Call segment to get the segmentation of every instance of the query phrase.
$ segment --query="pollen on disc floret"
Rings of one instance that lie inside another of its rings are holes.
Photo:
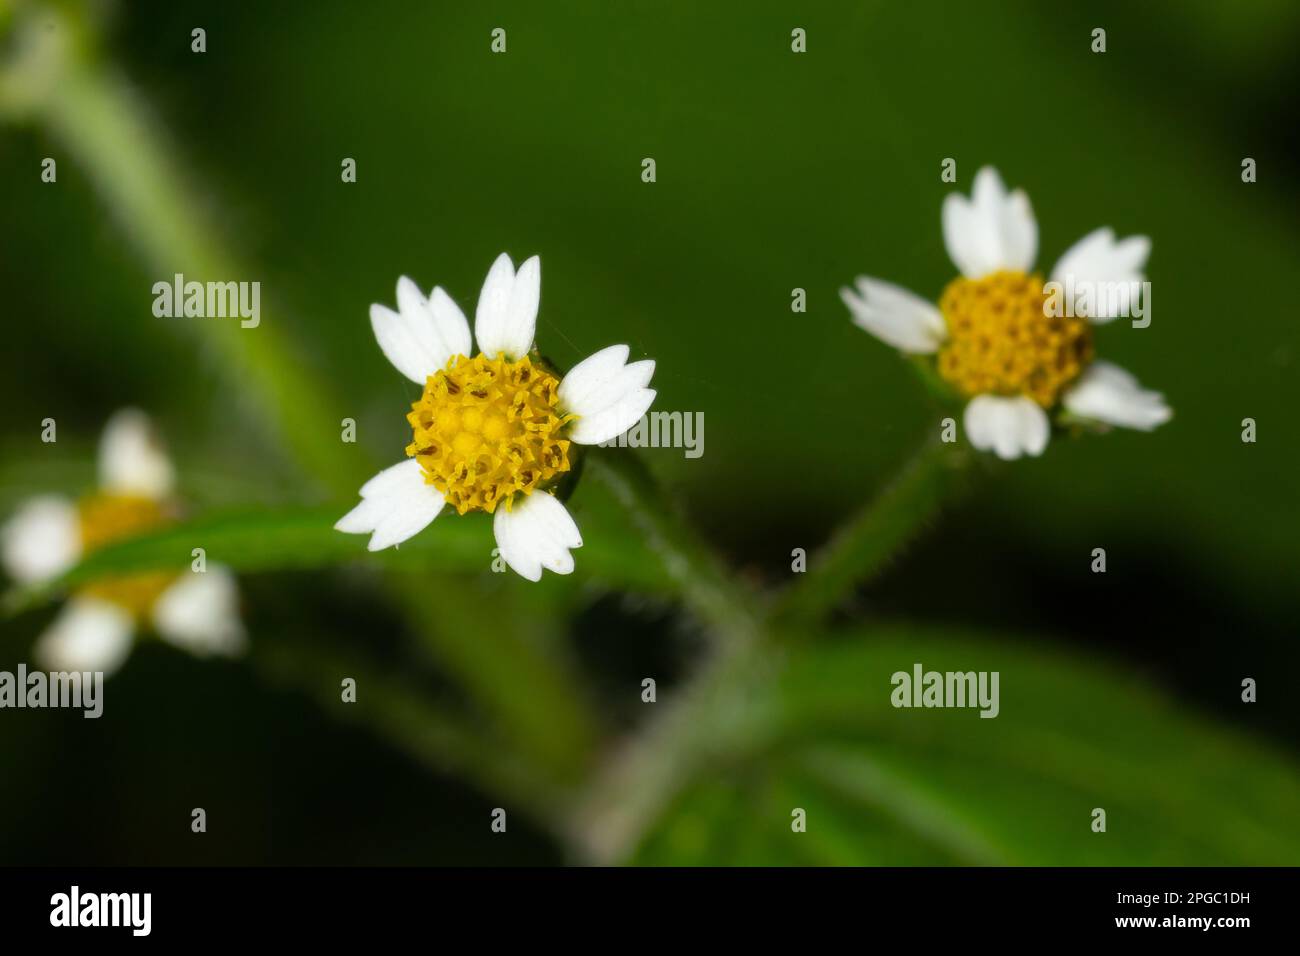
[[[1000,271],[978,279],[958,278],[947,285],[939,304],[950,336],[937,357],[940,374],[968,397],[983,394],[1026,395],[1044,408],[1052,407],[1066,386],[1075,380],[1093,357],[1092,329],[1086,319],[1052,314],[1045,306],[1046,298],[1041,277],[1016,271]]]
[[[512,363],[503,356],[491,358],[481,354],[475,357],[455,356],[445,368],[428,377],[423,394],[407,416],[414,435],[405,452],[419,460],[427,482],[433,485],[461,515],[476,509],[492,513],[503,500],[508,502],[515,493],[530,494],[570,469],[570,441],[559,436],[570,418],[557,411],[559,379],[526,356]]]

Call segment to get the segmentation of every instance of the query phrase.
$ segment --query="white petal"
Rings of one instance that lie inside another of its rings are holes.
[[[1169,420],[1173,415],[1160,393],[1143,389],[1131,374],[1119,367],[1105,361],[1094,361],[1061,400],[1065,408],[1077,416],[1113,425],[1149,431]]]
[[[461,310],[441,288],[435,288],[431,300],[426,300],[412,280],[403,276],[397,283],[398,312],[374,303],[370,310],[372,328],[383,353],[403,375],[423,386],[428,376],[445,367],[450,357],[470,352],[469,326]]]
[[[655,367],[654,360],[644,360],[625,365],[630,350],[627,345],[614,345],[595,353],[573,367],[557,388],[561,411],[579,416],[569,432],[569,437],[579,444],[597,444],[622,434],[644,415],[654,400],[657,392],[646,387],[652,378]]]
[[[1074,291],[1073,312],[1077,315],[1086,315],[1096,323],[1108,322],[1121,315],[1130,315],[1135,304],[1134,297],[1145,278],[1144,271],[1151,247],[1150,238],[1138,234],[1117,242],[1112,228],[1104,227],[1093,231],[1078,241],[1065,252],[1052,270],[1051,279]],[[1082,298],[1085,287],[1089,287],[1090,303]]]
[[[492,265],[481,291],[475,318],[475,337],[480,351],[491,358],[503,352],[511,360],[522,358],[532,347],[540,298],[540,260],[535,256],[524,262],[516,275],[512,260],[503,252]]]
[[[573,425],[569,433],[570,439],[580,444],[594,445],[611,440],[622,434],[638,422],[647,412],[657,397],[657,390],[639,387],[603,411],[580,419]]]
[[[1003,252],[1007,268],[1027,272],[1032,268],[1036,258],[1038,237],[1037,223],[1027,194],[1021,189],[1012,190],[1003,202],[1000,215]]]
[[[435,287],[430,295],[428,303],[435,330],[440,336],[445,345],[450,356],[462,355],[469,356],[473,350],[469,323],[461,309],[442,287]]]
[[[204,573],[186,572],[159,597],[152,610],[153,625],[165,640],[198,656],[207,656],[211,654],[234,655],[242,651],[246,643],[246,634],[238,612],[238,592],[234,575],[224,567],[210,566]]]
[[[583,546],[580,533],[564,505],[548,492],[538,492],[525,496],[516,496],[509,510],[504,504],[497,508],[494,518],[494,533],[501,556],[512,569],[531,582],[540,580],[543,568],[559,574],[571,573],[575,565],[570,550]]]
[[[508,309],[515,276],[513,263],[508,254],[502,253],[491,266],[482,287],[476,308],[474,333],[478,344],[479,351],[493,355],[500,350],[500,342],[504,335],[505,326],[508,320]],[[490,353],[488,343],[496,346],[496,350]]]
[[[174,469],[148,417],[138,409],[121,409],[111,416],[101,437],[99,452],[99,480],[102,489],[109,492],[161,498],[169,494],[174,484]]]
[[[591,393],[618,374],[629,358],[630,350],[626,344],[620,344],[607,347],[589,356],[573,367],[561,382],[558,391],[561,400],[570,406],[581,406]]]
[[[437,517],[444,504],[443,496],[431,485],[426,483],[419,461],[412,458],[384,470],[368,481],[360,490],[362,502],[335,524],[335,529],[347,533],[373,533],[367,550],[377,551],[403,542],[422,530]]]
[[[508,308],[507,343],[502,349],[514,358],[520,358],[532,348],[540,302],[540,260],[538,256],[532,256],[521,265],[516,276]]]
[[[98,599],[83,596],[72,598],[60,612],[52,625],[38,640],[34,649],[35,658],[43,669],[59,671],[102,671],[106,676],[119,668],[128,655],[131,647],[134,622],[129,612],[115,605]]]
[[[975,448],[985,451],[992,450],[1003,460],[1012,460],[1024,454],[1039,456],[1045,448],[1048,440],[1050,428],[1046,414],[1038,404],[1025,396],[1007,397],[991,395],[978,395],[968,403],[964,416],[964,424],[968,439]]]
[[[79,559],[82,550],[78,512],[72,503],[57,496],[41,496],[24,503],[0,532],[0,556],[9,575],[20,584],[48,579],[65,571]]]
[[[958,192],[945,197],[941,215],[945,244],[952,261],[967,278],[978,278],[999,270],[1027,271],[1032,267],[1037,248],[1037,224],[1027,195],[1021,189],[1008,193],[995,169],[986,166],[976,174],[970,201]]]
[[[935,352],[947,336],[946,325],[939,309],[932,303],[899,286],[864,276],[856,280],[857,292],[846,287],[841,289],[841,298],[852,313],[854,323],[893,347],[912,354],[927,354]]]
[[[426,307],[426,302],[414,281],[408,277],[403,276],[398,279],[396,287],[396,298],[399,313],[408,320],[424,311]]]

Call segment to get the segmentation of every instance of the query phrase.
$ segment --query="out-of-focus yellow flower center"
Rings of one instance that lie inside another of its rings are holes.
[[[162,527],[172,522],[172,517],[161,502],[144,496],[95,494],[80,500],[78,507],[83,554],[87,554],[110,543]],[[152,572],[103,578],[84,586],[82,592],[125,608],[138,618],[142,618],[161,594],[178,576],[172,572]]]
[[[490,359],[481,354],[472,359],[458,355],[427,380],[423,394],[406,417],[413,428],[413,440],[405,451],[420,462],[426,478],[461,515],[472,510],[494,511],[498,504],[518,492],[529,494],[569,468],[569,441],[558,436],[570,418],[557,413],[559,379],[525,357],[514,363],[502,357]]]
[[[937,357],[940,374],[968,397],[985,393],[1028,396],[1043,407],[1053,406],[1063,388],[1076,379],[1093,357],[1092,330],[1086,319],[1045,313],[1042,278],[1016,271],[1000,271],[976,280],[959,277],[946,287],[939,304],[950,336]]]

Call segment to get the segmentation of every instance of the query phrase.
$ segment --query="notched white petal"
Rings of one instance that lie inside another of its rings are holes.
[[[588,396],[603,384],[611,380],[626,363],[630,353],[629,347],[625,343],[607,347],[585,358],[572,368],[561,382],[558,391],[561,402],[571,409],[584,405]]]
[[[1038,456],[1045,450],[1050,434],[1050,424],[1044,411],[1038,404],[1026,397],[1009,397],[990,395],[981,395],[971,399],[965,410],[964,423],[967,437],[975,448],[984,451],[992,451],[1004,460],[1013,460],[1023,455]]]
[[[1170,420],[1172,413],[1161,393],[1142,388],[1134,377],[1124,369],[1104,361],[1095,361],[1062,397],[1062,403],[1067,410],[1078,417],[1111,425],[1149,431]]]
[[[624,365],[630,353],[628,346],[620,344],[605,348],[580,362],[562,380],[558,389],[559,405],[563,412],[577,415],[578,419],[570,428],[569,439],[581,444],[598,444],[616,437],[632,426],[646,413],[656,396],[655,390],[647,388],[655,369],[655,362],[647,359]]]
[[[34,498],[23,504],[0,531],[0,557],[8,574],[17,582],[26,584],[51,578],[70,568],[79,559],[82,550],[79,517],[75,504],[63,498],[50,495]]]
[[[376,340],[385,356],[396,369],[407,378],[422,385],[434,368],[433,359],[419,344],[408,324],[400,314],[380,304],[372,304],[370,308],[370,320]]]
[[[1135,235],[1118,241],[1112,228],[1102,227],[1089,233],[1066,250],[1052,270],[1051,278],[1066,290],[1073,290],[1073,314],[1089,317],[1095,323],[1105,323],[1123,315],[1131,315],[1135,311],[1145,278],[1144,270],[1151,250],[1151,241],[1147,236]]]
[[[840,294],[856,325],[897,349],[910,354],[929,354],[937,351],[947,335],[946,325],[938,307],[898,285],[863,276],[856,279],[856,290],[842,287]]]
[[[516,274],[512,261],[506,253],[502,253],[493,263],[483,285],[476,310],[474,331],[479,350],[490,357],[504,353],[508,359],[517,360],[527,354],[532,346],[540,294],[540,260],[535,256],[526,261]]]
[[[425,309],[425,300],[414,281],[405,275],[398,279],[396,290],[396,296],[399,313],[406,315],[413,315]]]
[[[978,278],[999,270],[1027,271],[1032,267],[1037,249],[1037,224],[1027,195],[1021,189],[1008,193],[997,171],[987,165],[976,173],[970,200],[958,192],[946,196],[942,207],[941,218],[945,244],[952,261],[967,278]]]
[[[434,287],[429,299],[429,306],[434,325],[446,345],[450,356],[462,355],[470,356],[472,352],[472,343],[469,323],[460,307],[442,287]]]
[[[533,255],[520,266],[515,278],[508,308],[504,352],[515,361],[524,356],[531,350],[535,336],[536,323],[540,302],[540,258]]]
[[[184,574],[163,593],[153,607],[151,616],[156,630],[167,641],[198,656],[220,655],[231,656],[241,653],[246,645],[246,633],[238,612],[238,590],[234,575],[226,567],[210,566],[202,573],[189,572]]]
[[[570,439],[579,444],[594,445],[612,440],[630,429],[648,412],[657,395],[655,389],[639,388],[630,392],[602,411],[581,418],[572,425],[569,434]]]
[[[543,568],[559,574],[570,574],[574,568],[574,561],[570,551],[582,546],[582,539],[577,527],[565,506],[548,492],[539,492],[526,496],[517,496],[508,510],[503,503],[494,514],[494,533],[501,556],[514,571],[530,581],[540,581]]]
[[[1018,189],[1011,192],[1004,202],[1001,210],[1000,217],[1003,252],[1008,268],[1028,272],[1032,267],[1036,257],[1038,238],[1038,228],[1029,198],[1023,190]]]
[[[401,318],[409,329],[417,346],[424,351],[424,362],[432,366],[427,375],[444,368],[451,357],[458,354],[467,354],[470,348],[468,324],[459,308],[442,289],[434,289],[435,296],[427,300],[410,278],[403,277],[399,280],[397,293]]]
[[[360,490],[362,501],[334,525],[335,529],[347,533],[371,533],[368,550],[377,551],[401,543],[421,531],[437,517],[444,505],[444,499],[433,486],[426,483],[419,462],[412,458],[384,470],[368,481]]]
[[[125,660],[131,650],[134,622],[130,613],[114,604],[90,597],[74,597],[65,605],[49,628],[38,639],[34,648],[34,658],[43,669],[59,671],[102,671],[106,676],[116,671]]]
[[[121,409],[113,414],[106,425],[99,446],[99,479],[102,490],[119,494],[140,495],[157,499],[169,495],[174,485],[174,469],[160,439],[147,415],[137,409]]]
[[[398,312],[379,304],[372,304],[370,311],[372,328],[383,353],[400,373],[421,385],[425,384],[428,376],[443,368],[453,355],[469,353],[470,346],[469,326],[462,312],[443,290],[436,288],[432,298],[427,301],[411,278],[401,277],[397,284]]]

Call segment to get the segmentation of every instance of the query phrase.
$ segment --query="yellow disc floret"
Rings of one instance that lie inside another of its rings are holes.
[[[427,481],[461,514],[475,509],[492,513],[500,502],[519,492],[530,494],[570,468],[569,441],[558,436],[569,419],[557,411],[559,379],[525,357],[516,362],[479,355],[472,358],[456,355],[445,368],[428,377],[423,394],[406,417],[413,428],[413,440],[405,451],[419,460]]]
[[[950,336],[937,357],[940,374],[968,397],[979,394],[1026,395],[1045,408],[1053,405],[1064,387],[1078,377],[1093,355],[1091,328],[1086,319],[1054,315],[1045,307],[1046,297],[1040,276],[1003,270],[975,280],[958,277],[947,286],[939,303]]]
[[[79,522],[83,553],[89,553],[109,543],[157,529],[171,523],[172,517],[162,502],[143,496],[108,494],[94,494],[81,500],[78,506]],[[85,586],[82,593],[99,598],[124,608],[141,619],[160,595],[177,578],[174,572],[151,572],[103,578]]]

